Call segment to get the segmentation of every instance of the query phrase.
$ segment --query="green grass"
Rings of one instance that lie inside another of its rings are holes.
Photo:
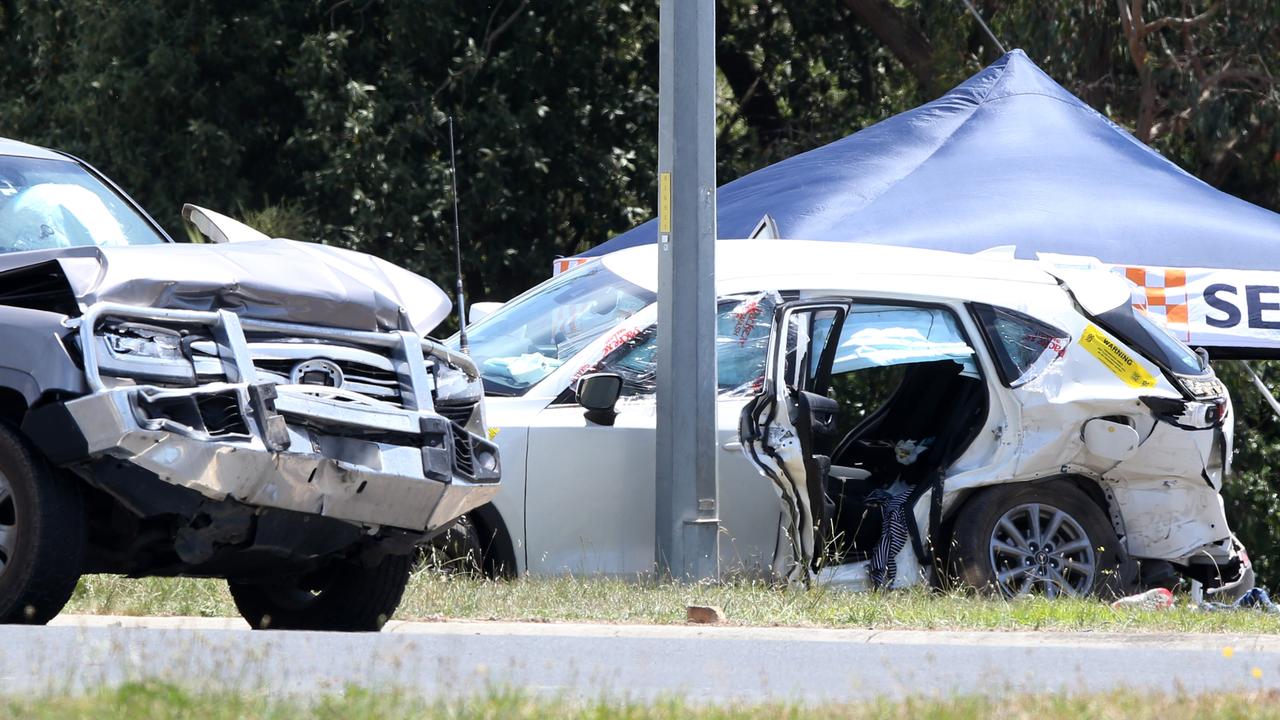
[[[1011,630],[1077,630],[1137,632],[1217,632],[1280,634],[1280,616],[1251,611],[1207,613],[1182,607],[1166,611],[1114,610],[1101,601],[1025,599],[1011,602],[957,595],[939,595],[916,589],[883,594],[857,593],[821,588],[801,591],[748,582],[690,586],[662,582],[568,577],[494,581],[423,571],[416,573],[395,618],[402,620],[456,619],[607,622],[616,623],[684,623],[687,603],[722,606],[731,624],[894,629]],[[65,611],[76,613],[164,616],[237,616],[234,607],[222,581],[154,578],[136,580],[112,576],[86,576]]]
[[[202,720],[305,720],[355,720],[391,718],[438,718],[452,720],[540,719],[591,720],[622,718],[629,720],[718,720],[893,719],[938,718],[944,720],[968,720],[998,716],[1006,720],[1076,720],[1080,718],[1123,718],[1145,720],[1280,718],[1280,697],[1261,693],[1191,696],[1173,694],[1149,695],[1125,692],[1086,696],[1027,696],[999,699],[975,697],[941,700],[874,701],[855,704],[811,706],[765,705],[746,707],[701,707],[674,700],[649,703],[574,702],[539,698],[516,692],[492,691],[486,696],[460,701],[424,701],[390,693],[375,693],[354,689],[307,704],[262,696],[225,693],[194,693],[169,685],[142,684],[101,691],[78,697],[58,696],[27,699],[0,699],[0,714],[34,720],[132,720],[158,718]]]

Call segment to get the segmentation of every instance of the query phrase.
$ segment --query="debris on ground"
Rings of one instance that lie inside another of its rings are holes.
[[[1111,604],[1113,609],[1134,608],[1148,610],[1164,610],[1172,608],[1174,604],[1173,593],[1167,588],[1155,588],[1145,592],[1118,599]]]
[[[702,605],[687,605],[687,622],[694,624],[719,624],[725,622],[726,618],[722,609],[718,606]]]
[[[1233,603],[1209,602],[1202,602],[1197,607],[1202,610],[1213,611],[1250,609],[1254,609],[1270,613],[1280,613],[1280,607],[1271,600],[1266,590],[1260,587],[1255,587],[1246,592]]]

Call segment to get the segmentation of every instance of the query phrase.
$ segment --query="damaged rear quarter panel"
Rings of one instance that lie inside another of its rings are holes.
[[[1120,519],[1117,531],[1124,536],[1129,553],[1135,557],[1181,559],[1203,546],[1229,536],[1218,487],[1206,481],[1216,429],[1188,430],[1158,421],[1140,398],[1146,396],[1179,399],[1183,396],[1155,365],[1110,335],[1156,382],[1152,387],[1134,387],[1083,346],[1080,339],[1093,324],[1075,312],[1054,315],[1052,319],[1073,337],[1063,356],[1032,381],[1011,391],[1017,400],[1021,428],[1015,474],[1018,481],[1069,474],[1092,478],[1108,490]],[[1082,435],[1084,424],[1093,418],[1121,418],[1136,430],[1141,441],[1134,455],[1121,462],[1095,456],[1086,448]],[[1229,454],[1230,429],[1224,432]]]

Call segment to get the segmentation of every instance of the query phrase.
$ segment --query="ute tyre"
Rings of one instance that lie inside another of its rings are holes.
[[[1121,553],[1118,538],[1104,512],[1081,490],[1065,480],[1005,485],[981,490],[959,510],[953,528],[950,563],[951,576],[962,586],[990,595],[1010,597],[1033,592],[1055,598],[1059,595],[1092,596],[1110,599],[1119,596],[1124,585],[1120,576]],[[1019,531],[1014,536],[1007,529],[1011,524]],[[1020,556],[1010,546],[1027,553]],[[1038,575],[1041,567],[1046,575]]]
[[[81,573],[86,544],[86,527],[82,492],[75,478],[60,474],[11,426],[0,421],[0,559],[4,560],[0,573],[0,622],[8,624],[45,624],[59,613],[71,597]]]
[[[296,586],[228,582],[229,590],[240,614],[255,629],[335,631],[351,632],[378,631],[393,615],[401,600],[411,573],[413,558],[409,555],[386,556],[378,565],[370,567],[346,563],[333,565],[325,574],[324,587],[317,591],[305,591]]]
[[[450,575],[483,577],[486,558],[480,532],[468,516],[464,515],[458,519],[443,532],[418,548],[415,568],[427,568]]]

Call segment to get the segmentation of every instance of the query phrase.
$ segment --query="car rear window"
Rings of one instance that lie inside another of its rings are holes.
[[[972,308],[992,348],[999,374],[1003,382],[1010,387],[1018,387],[1038,377],[1052,362],[1062,355],[1070,341],[1070,334],[1046,323],[1011,309],[975,303]]]

